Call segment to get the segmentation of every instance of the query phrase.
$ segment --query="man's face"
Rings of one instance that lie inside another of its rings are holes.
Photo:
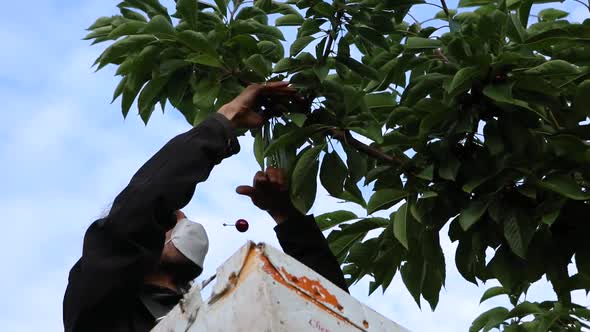
[[[175,278],[179,285],[183,285],[196,278],[202,271],[202,269],[192,262],[178,250],[174,244],[170,240],[172,236],[172,229],[165,233],[165,243],[162,251],[158,268],[160,271],[171,275]],[[177,223],[187,217],[180,211],[176,212]]]
[[[160,259],[161,262],[174,263],[184,263],[189,261],[174,245],[170,240],[172,235],[172,229],[171,229],[165,233],[165,242]],[[185,214],[181,211],[175,211],[177,224],[182,219],[186,218]]]

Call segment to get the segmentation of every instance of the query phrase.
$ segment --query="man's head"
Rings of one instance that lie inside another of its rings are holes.
[[[208,250],[208,238],[205,229],[201,224],[188,220],[182,211],[177,211],[176,216],[177,222],[175,227],[166,233],[164,247],[160,258],[159,271],[172,276],[177,285],[183,286],[197,277],[202,271],[205,256]]]

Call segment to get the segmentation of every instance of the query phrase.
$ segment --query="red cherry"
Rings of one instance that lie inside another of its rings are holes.
[[[238,219],[240,220],[237,220],[235,226],[238,231],[244,233],[242,232],[246,232],[249,228],[249,224],[246,220],[242,219]]]

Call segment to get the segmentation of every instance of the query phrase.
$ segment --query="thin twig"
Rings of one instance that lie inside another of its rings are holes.
[[[408,12],[407,15],[411,17],[415,22],[416,23],[420,25],[422,24],[412,15],[412,14]]]
[[[588,5],[579,0],[574,0],[574,1],[579,3],[585,7],[590,11],[590,5]]]
[[[447,17],[450,18],[450,16],[448,8],[445,0],[440,0],[443,10]]]
[[[349,131],[336,129],[328,129],[328,133],[334,138],[354,148],[358,151],[366,154],[369,156],[381,161],[385,162],[394,166],[402,166],[405,162],[397,156],[389,155],[378,149],[367,145],[359,141],[352,136]]]
[[[425,4],[437,7],[443,10],[445,9],[441,6],[433,3],[425,2],[427,3],[423,3]]]

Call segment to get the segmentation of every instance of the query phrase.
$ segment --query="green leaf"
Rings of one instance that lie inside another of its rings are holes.
[[[161,15],[167,18],[169,17],[167,10],[158,0],[125,0],[117,5],[117,7],[122,8],[130,8],[139,9],[145,12],[152,18],[158,15]]]
[[[365,176],[367,169],[367,160],[366,156],[348,145],[344,145],[344,149],[347,156],[347,160],[346,160],[348,167],[350,178],[355,184],[359,181]]]
[[[451,82],[446,88],[449,98],[453,98],[461,93],[469,90],[474,82],[479,76],[481,71],[478,67],[464,67],[457,72],[453,78]]]
[[[585,80],[578,85],[575,96],[573,106],[575,111],[581,114],[589,114],[588,107],[590,104],[590,80]]]
[[[299,14],[288,14],[276,19],[275,24],[277,26],[299,26],[303,24],[304,22],[304,17]]]
[[[211,43],[209,41],[203,33],[190,30],[186,30],[179,33],[177,37],[179,41],[185,45],[192,50],[198,52],[203,52],[207,53],[211,55],[216,55],[215,50],[211,47]]]
[[[531,315],[536,314],[540,314],[545,312],[545,310],[541,308],[538,304],[532,303],[528,301],[525,301],[520,303],[509,312],[508,317],[508,318],[512,318],[516,317],[521,318]]]
[[[386,227],[389,223],[389,220],[382,218],[366,218],[350,224],[340,226],[342,230],[340,231],[334,231],[330,233],[328,240],[335,255],[341,260],[341,259],[345,253],[343,249],[347,250],[349,248],[357,241],[359,241],[366,236],[367,232],[374,229]],[[347,238],[346,242],[341,244],[346,244],[346,246],[342,246],[339,250],[334,250],[336,242],[342,237]]]
[[[139,21],[147,23],[148,20],[147,20],[145,16],[137,12],[130,10],[126,8],[120,8],[120,11],[123,17],[127,18],[127,19]]]
[[[288,58],[284,58],[277,62],[273,70],[274,73],[288,72],[292,71],[298,67],[299,63],[293,59]]]
[[[397,203],[407,196],[407,193],[401,190],[393,189],[383,189],[375,192],[371,197],[367,205],[367,213],[370,215],[377,211],[389,208]]]
[[[335,10],[332,6],[325,2],[321,2],[312,7],[313,11],[314,11],[324,17],[331,17],[335,14]]]
[[[189,66],[189,65],[190,64],[183,60],[177,59],[169,59],[171,60],[166,60],[161,63],[159,69],[159,74],[162,76],[166,76],[172,74],[181,68]]]
[[[351,184],[351,181],[347,180],[345,183],[345,191],[339,195],[335,197],[343,200],[349,202],[355,203],[359,205],[364,208],[366,208],[366,203],[362,194],[356,185],[357,184]]]
[[[513,252],[520,257],[524,259],[526,256],[526,254],[530,240],[534,231],[534,229],[527,231],[526,225],[528,222],[525,216],[521,215],[517,218],[515,214],[511,213],[508,217],[504,219],[503,224],[503,231],[504,237]]]
[[[434,49],[439,48],[442,46],[442,42],[439,40],[432,39],[419,37],[408,37],[406,43],[405,48],[408,49]]]
[[[383,111],[383,112],[392,111],[397,104],[395,95],[387,92],[381,93],[376,93],[365,95],[365,102],[367,106],[370,110],[378,112]]]
[[[458,6],[459,8],[468,7],[479,6],[486,5],[496,2],[493,0],[460,0]]]
[[[218,96],[221,86],[221,85],[218,81],[204,80],[199,81],[194,89],[195,91],[193,97],[193,103],[197,106],[202,109],[211,109],[214,105],[214,103]]]
[[[373,44],[387,50],[388,48],[389,50],[389,44],[385,38],[381,33],[374,29],[366,26],[360,26],[356,28],[358,32],[361,37],[369,41]]]
[[[576,75],[580,74],[580,69],[568,62],[563,60],[550,60],[538,66],[529,69],[524,71],[524,74],[556,77],[557,76],[563,76]]]
[[[267,15],[264,11],[259,8],[255,7],[244,7],[239,11],[235,17],[236,20],[244,20],[253,19],[260,22],[267,21]]]
[[[193,54],[195,55],[191,55],[185,60],[192,63],[203,65],[209,67],[222,68],[223,66],[224,65],[220,62],[219,58],[208,54]]]
[[[305,114],[297,113],[291,113],[284,116],[291,120],[295,125],[299,127],[303,127],[307,119],[307,117]]]
[[[337,61],[363,77],[374,80],[379,80],[377,71],[373,68],[361,63],[354,59],[345,57],[338,56],[336,59]]]
[[[543,21],[548,22],[553,21],[567,17],[569,13],[564,11],[552,8],[548,8],[540,11],[537,15],[540,21]]]
[[[259,164],[262,171],[264,171],[265,167],[264,156],[265,142],[260,129],[259,131],[257,131],[254,137],[254,144],[253,151],[256,159]]]
[[[197,12],[198,10],[197,1],[193,0],[178,0],[176,4],[176,10],[189,25],[189,26],[196,29],[197,23]]]
[[[98,41],[99,37],[102,41],[106,40],[111,39],[108,37],[111,32],[114,28],[110,25],[104,27],[98,28],[93,31],[84,37],[83,40],[97,39]]]
[[[418,174],[416,176],[419,178],[430,181],[433,180],[434,174],[434,165],[430,165],[424,169]]]
[[[104,16],[106,17],[100,17],[86,30],[90,31],[93,30],[107,26],[111,25],[112,21],[113,21],[113,17],[108,17]]]
[[[459,218],[459,222],[463,230],[467,231],[473,224],[480,220],[480,219],[486,211],[488,207],[489,202],[484,202],[480,200],[472,200],[469,204],[467,208],[461,211]]]
[[[131,74],[126,76],[127,80],[124,88],[123,89],[121,105],[122,112],[125,119],[133,103],[140,91],[142,87],[146,81],[146,79],[139,78],[137,75]]]
[[[290,48],[290,55],[293,57],[297,55],[298,54],[313,41],[315,40],[315,38],[311,36],[305,36],[297,39],[293,42]]]
[[[328,126],[318,124],[314,124],[303,128],[299,128],[288,132],[277,139],[272,141],[265,151],[265,155],[268,156],[270,155],[279,149],[284,147],[288,145],[297,144],[301,144],[307,138],[313,134],[319,131],[326,129]]]
[[[240,20],[232,22],[231,26],[232,30],[234,30],[236,34],[252,34],[267,39],[270,37],[284,41],[285,38],[281,30],[274,26],[266,25],[252,19],[246,20]]]
[[[545,224],[550,226],[556,221],[560,214],[560,210],[555,210],[557,211],[552,211],[542,215],[542,222]]]
[[[348,211],[340,210],[334,212],[326,213],[315,217],[317,223],[320,230],[323,231],[327,230],[340,224],[354,219],[358,219],[358,216],[352,212]]]
[[[126,76],[121,79],[114,92],[111,104],[122,94],[126,84],[128,77]]]
[[[412,106],[424,98],[438,89],[442,89],[443,82],[449,78],[449,76],[437,73],[431,73],[429,74],[423,75],[415,79],[411,83],[404,91],[400,103],[406,106]]]
[[[420,298],[420,294],[422,290],[425,277],[425,264],[421,262],[411,261],[413,262],[406,262],[400,269],[402,279],[408,290],[418,305],[421,308]]]
[[[272,0],[256,0],[254,5],[264,11],[267,12],[271,11],[272,7]]]
[[[505,288],[504,288],[500,286],[496,286],[486,290],[480,300],[480,303],[482,303],[488,299],[501,295],[506,294],[508,294]]]
[[[221,14],[226,17],[227,11],[228,0],[215,0],[215,2],[220,13]]]
[[[327,154],[326,155],[323,160],[320,172],[320,180],[323,186],[327,190],[329,194],[336,197],[340,195],[344,190],[344,185],[348,172],[347,168],[342,160],[339,156],[337,152],[333,151]]]
[[[169,80],[169,76],[164,77],[159,77],[155,78],[148,82],[142,90],[139,96],[138,102],[139,112],[146,125],[153,110],[154,106],[159,100],[159,95]]]
[[[322,144],[304,152],[298,160],[293,171],[291,182],[291,199],[294,205],[301,213],[306,214],[313,205],[315,199],[317,188],[317,176],[319,165],[318,157],[321,151],[325,148],[325,144]]]
[[[316,33],[320,32],[320,27],[328,21],[324,19],[313,18],[315,19],[306,19],[301,26],[298,31],[298,37],[306,36],[315,34]]]
[[[408,237],[407,233],[408,213],[407,203],[404,203],[394,214],[393,226],[393,230],[395,238],[408,250]]]
[[[172,37],[176,34],[174,28],[169,20],[165,17],[161,15],[157,15],[152,18],[147,24],[142,32],[142,33],[147,34],[152,34],[156,36],[163,37]]]
[[[519,43],[520,42],[525,42],[527,36],[526,33],[525,29],[523,26],[519,16],[515,14],[510,14],[509,16],[510,20],[511,28],[513,28],[517,35]]]
[[[497,307],[487,311],[483,313],[475,319],[470,328],[468,332],[477,332],[481,330],[488,331],[493,328],[497,326],[505,320],[509,312],[507,308],[501,307]]]
[[[573,178],[567,175],[552,175],[537,184],[540,186],[540,187],[557,193],[565,197],[575,200],[585,201],[590,199],[590,193],[588,190],[584,191]]]
[[[362,240],[367,234],[367,232],[355,233],[343,233],[343,231],[332,231],[328,237],[329,246],[332,252],[339,262],[342,262],[350,249],[354,244]]]
[[[488,85],[484,88],[483,93],[488,97],[497,102],[502,103],[509,104],[532,110],[528,103],[524,101],[515,99],[512,96],[512,90],[513,82],[508,84],[502,84]]]
[[[449,155],[446,159],[442,161],[438,171],[441,178],[451,181],[455,181],[457,175],[461,164],[453,155]]]
[[[315,66],[314,64],[313,70],[316,75],[320,81],[321,82],[323,82],[327,77],[329,73],[330,67],[329,69],[329,65],[322,65],[316,64]]]
[[[267,78],[269,75],[272,70],[272,64],[267,60],[260,54],[255,54],[245,60],[245,64],[252,69],[261,76]]]
[[[138,21],[132,21],[130,22],[124,23],[120,25],[109,33],[108,38],[111,39],[116,39],[120,37],[128,35],[132,35],[140,33],[140,31],[146,27],[146,23]]]

